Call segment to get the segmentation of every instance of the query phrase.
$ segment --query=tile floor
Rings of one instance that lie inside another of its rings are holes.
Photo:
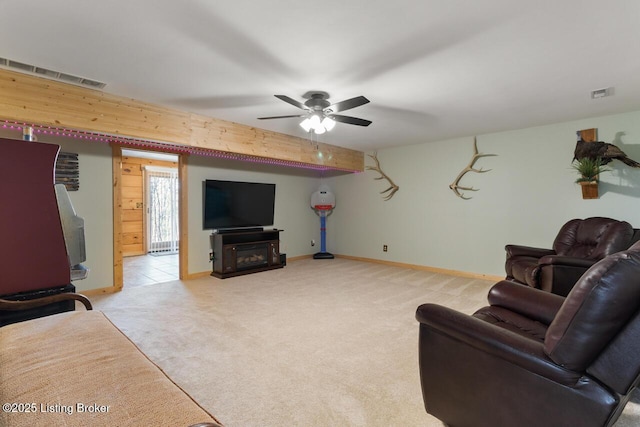
[[[128,257],[124,257],[123,262],[123,282],[125,288],[150,285],[179,279],[179,263],[178,254],[155,256],[147,255]]]

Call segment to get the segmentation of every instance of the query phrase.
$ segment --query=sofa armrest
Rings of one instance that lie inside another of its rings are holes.
[[[506,255],[507,259],[517,256],[526,256],[540,258],[544,256],[551,255],[555,255],[556,253],[554,250],[550,249],[539,248],[526,246],[516,245],[510,244],[505,246]]]
[[[15,301],[0,299],[0,310],[6,310],[11,311],[24,310],[42,306],[63,301],[74,300],[79,301],[84,305],[87,310],[92,310],[92,305],[88,298],[81,294],[66,292],[68,293],[57,294],[31,300]]]
[[[581,376],[578,372],[571,371],[556,364],[544,353],[543,344],[539,341],[526,338],[516,333],[476,318],[436,304],[423,304],[417,308],[416,318],[421,324],[421,328],[435,330],[439,335],[443,335],[496,358],[506,361],[525,370],[549,379],[555,382],[570,386],[575,385]],[[435,347],[432,351],[439,351]]]
[[[579,258],[571,257],[567,256],[553,255],[548,255],[540,258],[539,263],[540,266],[547,265],[561,266],[574,267],[584,268],[585,270],[589,268],[593,265],[598,262],[598,260]]]
[[[489,304],[493,306],[499,306],[545,324],[548,325],[552,322],[565,299],[564,297],[527,286],[504,280],[495,284],[490,290],[488,296]]]
[[[538,264],[539,268],[539,286],[542,290],[563,296],[567,296],[572,289],[586,271],[599,261],[593,260],[583,259],[565,256],[547,256],[540,259]]]

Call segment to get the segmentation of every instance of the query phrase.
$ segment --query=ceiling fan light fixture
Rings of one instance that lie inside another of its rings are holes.
[[[313,114],[310,118],[310,123],[312,128],[315,129],[321,126],[321,120],[319,115],[317,114]]]
[[[331,119],[330,117],[326,116],[324,118],[321,123],[324,128],[328,131],[330,131],[334,128],[336,123],[335,120]]]
[[[299,125],[307,132],[313,131],[317,135],[323,134],[327,131],[331,130],[335,125],[335,121],[332,119],[323,115],[316,113],[314,113],[304,119]]]
[[[312,127],[311,125],[311,121],[309,118],[305,118],[300,124],[300,126],[306,131],[304,132],[308,132],[310,131]]]
[[[264,117],[259,117],[260,120],[271,119],[280,119],[298,117],[305,117],[299,125],[308,133],[312,131],[317,134],[322,134],[333,129],[337,121],[347,124],[362,126],[369,126],[372,122],[364,119],[336,114],[336,113],[355,108],[370,102],[365,96],[359,96],[336,103],[331,104],[328,99],[329,95],[325,92],[311,92],[308,97],[306,94],[307,101],[302,103],[285,95],[273,95],[277,98],[306,112],[301,115],[287,115]]]

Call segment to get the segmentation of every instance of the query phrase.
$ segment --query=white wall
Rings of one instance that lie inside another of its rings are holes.
[[[640,229],[640,169],[632,169],[616,161],[611,164],[613,171],[601,176],[600,199],[583,201],[579,185],[574,183],[577,176],[571,165],[577,130],[597,127],[599,141],[613,142],[634,159],[640,161],[640,111],[623,114],[477,136],[479,151],[498,155],[482,158],[474,165],[492,171],[481,174],[468,172],[459,183],[477,188],[477,192],[464,192],[473,199],[463,200],[455,196],[448,186],[471,159],[473,137],[382,150],[377,153],[383,170],[401,188],[390,201],[384,201],[378,192],[386,189],[386,181],[375,181],[377,173],[370,171],[361,174],[332,178],[329,183],[336,193],[337,207],[328,222],[329,249],[339,254],[386,260],[474,273],[504,276],[504,244],[515,243],[549,248],[560,227],[569,219],[593,216],[606,216],[627,221]],[[386,254],[381,250],[384,243],[390,248]]]

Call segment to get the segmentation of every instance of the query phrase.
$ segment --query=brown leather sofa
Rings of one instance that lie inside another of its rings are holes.
[[[546,249],[515,245],[506,245],[506,261],[505,265],[506,279],[560,295],[566,296],[574,285],[586,270],[598,261],[611,254],[629,248],[633,242],[634,230],[629,223],[609,218],[599,217],[593,217],[584,219],[574,219],[563,225],[553,243],[552,249]]]
[[[490,305],[469,316],[438,305],[424,304],[417,309],[416,318],[420,323],[419,346],[419,365],[425,409],[451,427],[468,427],[611,426],[619,416],[640,378],[640,246],[637,242],[629,250],[611,255],[597,263],[584,274],[566,298],[554,294],[503,280],[492,287],[488,297]]]

